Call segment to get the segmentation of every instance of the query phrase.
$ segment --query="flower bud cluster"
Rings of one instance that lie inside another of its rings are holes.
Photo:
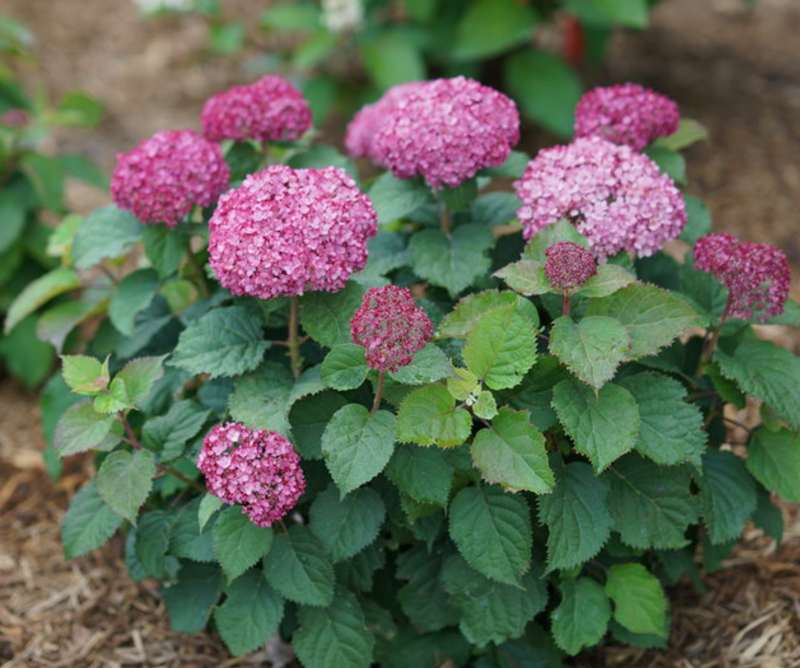
[[[575,243],[567,241],[562,241],[551,245],[545,252],[547,259],[545,265],[545,273],[546,277],[554,287],[563,294],[568,294],[584,283],[592,276],[597,273],[596,263],[591,253],[581,246]]]

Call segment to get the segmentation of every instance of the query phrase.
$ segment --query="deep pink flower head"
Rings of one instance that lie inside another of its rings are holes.
[[[221,141],[225,139],[244,141],[251,139],[259,141],[296,140],[312,125],[312,115],[307,102],[300,91],[284,78],[276,75],[267,75],[250,85],[234,87],[207,100],[202,110],[201,121],[204,136],[211,141]]]
[[[627,83],[620,85],[596,88],[583,95],[576,108],[576,122],[575,129],[576,137],[599,136],[615,143],[628,145],[635,150],[641,150],[658,137],[670,135],[677,130],[679,121],[679,112],[677,104],[672,100],[660,94],[633,83]]]
[[[566,240],[552,245],[545,251],[547,258],[545,265],[545,276],[555,288],[563,293],[570,293],[577,287],[586,282],[589,278],[597,273],[596,263],[591,253],[580,245]]]
[[[0,118],[0,122],[8,127],[17,128],[21,128],[27,125],[30,119],[29,113],[25,109],[19,108],[13,108],[5,111]]]
[[[195,205],[211,206],[229,185],[229,171],[219,146],[208,141],[192,130],[160,131],[126,154],[119,154],[111,185],[112,199],[120,209],[130,210],[139,220],[148,223],[163,223],[172,228],[185,217]]]
[[[771,245],[739,241],[734,235],[720,233],[705,235],[697,241],[694,248],[694,269],[709,272],[730,290],[727,311],[729,316],[747,320],[755,316],[763,322],[783,312],[790,288],[790,270],[788,261],[783,251]]]
[[[363,298],[361,307],[355,312],[351,322],[351,335],[354,342],[366,348],[365,357],[369,366],[380,371],[396,371],[400,367],[409,365],[412,361],[414,353],[422,349],[433,334],[433,326],[429,318],[421,307],[416,306],[408,288],[401,288],[391,285],[384,287],[372,288],[367,291]]]
[[[483,168],[499,166],[504,163],[512,147],[519,139],[519,116],[515,103],[508,97],[471,79],[458,77],[450,79],[440,79],[427,82],[403,93],[381,123],[369,150],[376,162],[391,169],[395,176],[405,179],[421,174],[434,189],[441,189],[444,185],[454,188]]]
[[[687,221],[684,198],[669,177],[661,173],[657,165],[644,155],[636,152],[627,146],[618,146],[597,137],[576,139],[573,144],[542,150],[528,165],[521,179],[513,184],[524,205],[516,212],[524,230],[524,238],[529,239],[545,227],[562,219],[572,222],[589,241],[593,255],[600,260],[625,249],[641,257],[652,255],[668,241],[679,236]]]
[[[205,477],[209,492],[229,505],[240,504],[253,523],[259,526],[268,527],[286,515],[295,505],[305,489],[305,480],[300,464],[300,457],[288,440],[276,432],[260,430],[251,430],[241,424],[229,422],[215,426],[204,439],[197,465]]]
[[[352,178],[342,169],[331,167],[323,169],[298,169],[277,165],[247,177],[241,186],[223,195],[209,223],[210,231],[209,247],[210,261],[220,283],[236,295],[248,295],[264,299],[276,297],[302,295],[307,289],[334,292],[342,289],[352,274],[364,268],[367,258],[367,241],[377,233],[377,215],[369,198],[360,192]]]

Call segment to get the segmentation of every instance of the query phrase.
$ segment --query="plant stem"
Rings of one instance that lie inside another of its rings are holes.
[[[381,401],[381,396],[383,391],[385,375],[385,371],[380,371],[378,377],[377,388],[376,386],[375,396],[372,408],[370,413],[375,413],[379,409]]]
[[[451,215],[449,207],[440,200],[439,205],[440,224],[442,232],[448,236],[451,234]]]
[[[162,470],[166,473],[185,483],[191,487],[202,493],[206,493],[207,490],[200,484],[196,481],[192,480],[172,467],[166,465],[162,466]]]
[[[570,316],[571,308],[571,297],[569,293],[564,293],[562,296],[562,306],[563,316],[568,317]]]
[[[142,450],[142,447],[135,435],[133,430],[129,422],[128,422],[126,414],[123,412],[119,412],[119,417],[128,436],[128,440],[131,445],[137,450]]]
[[[300,352],[299,325],[299,301],[297,296],[292,296],[290,300],[289,334],[287,343],[289,350],[291,369],[295,379],[300,377],[302,370],[302,360]]]
[[[716,349],[721,330],[728,316],[729,310],[731,306],[731,295],[729,294],[720,322],[714,331],[710,339],[704,344],[703,349],[698,367],[698,375],[706,365],[710,362],[712,354]]]
[[[190,248],[187,255],[187,261],[197,279],[197,286],[202,296],[206,299],[210,294],[210,292],[206,278],[204,273],[196,258]]]

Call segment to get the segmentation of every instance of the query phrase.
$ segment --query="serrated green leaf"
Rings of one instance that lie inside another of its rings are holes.
[[[520,201],[515,194],[509,192],[493,191],[480,196],[475,201],[472,206],[471,215],[472,222],[483,224],[491,227],[508,224],[516,218],[516,213],[520,206]],[[512,164],[508,165],[514,173],[509,173],[508,177],[519,178],[530,159],[526,154],[521,160],[518,167]],[[515,159],[512,151],[506,163],[513,163]],[[503,167],[489,170],[493,175]]]
[[[498,415],[498,409],[495,397],[490,391],[484,390],[479,393],[477,399],[472,407],[474,414],[479,418],[487,420],[492,420]]]
[[[74,270],[63,267],[58,267],[28,283],[14,300],[5,315],[4,327],[3,332],[7,334],[13,330],[20,322],[54,297],[81,287],[81,279]]]
[[[66,558],[69,559],[81,556],[100,546],[117,531],[123,520],[107,506],[98,492],[94,481],[90,481],[75,494],[63,519],[61,529],[61,538]]]
[[[264,575],[269,583],[284,597],[302,605],[319,606],[327,606],[331,604],[334,592],[334,574],[333,567],[323,546],[306,526],[292,526],[287,534],[281,533],[276,536],[269,554],[264,559]]]
[[[261,573],[255,570],[251,570],[231,584],[226,590],[226,601],[214,611],[214,621],[220,636],[231,653],[235,656],[241,656],[254,651],[265,644],[268,639],[276,630],[283,615],[283,600],[268,584]]]
[[[443,585],[443,568],[447,552],[439,548],[429,552],[424,545],[418,544],[412,548],[398,555],[396,575],[398,579],[408,581],[397,592],[397,598],[404,612],[418,629],[429,632],[438,630],[458,623],[460,614],[449,599]]]
[[[19,238],[25,226],[26,218],[26,208],[23,202],[22,203],[12,190],[3,190],[0,194],[0,227],[0,253],[5,253]]]
[[[535,260],[524,259],[510,264],[495,272],[494,276],[500,278],[513,290],[523,295],[530,296],[556,292],[552,285],[545,275],[544,264]]]
[[[538,359],[536,364],[519,385],[510,391],[501,393],[498,397],[502,403],[507,402],[512,408],[529,411],[531,423],[543,432],[551,428],[557,421],[555,412],[551,405],[553,388],[561,381],[570,378],[570,374],[553,355],[542,355]]]
[[[197,435],[210,414],[210,410],[203,410],[195,401],[185,400],[173,404],[165,415],[150,419],[145,424],[142,430],[143,443],[146,447],[158,452],[160,461],[167,461],[177,458],[182,453],[187,442],[192,438]]]
[[[597,267],[597,273],[592,276],[577,289],[574,294],[589,298],[598,298],[608,296],[629,285],[635,282],[636,278],[626,268],[613,264],[605,264]]]
[[[480,317],[488,311],[518,303],[519,296],[507,291],[503,292],[495,290],[487,290],[482,292],[471,294],[459,300],[454,308],[441,322],[437,331],[438,337],[448,337],[465,338],[470,332]]]
[[[98,472],[96,481],[98,491],[110,508],[122,517],[135,524],[139,509],[147,499],[151,490],[156,470],[153,454],[146,450],[140,450],[133,453],[126,451],[117,451],[110,454],[105,458]]]
[[[639,437],[640,423],[639,411],[635,399],[624,387],[607,383],[597,395],[589,387],[571,379],[561,382],[553,389],[553,406],[564,429],[574,442],[576,450],[587,456],[598,473],[635,446]]]
[[[80,269],[86,269],[107,258],[114,258],[126,254],[134,244],[140,240],[145,226],[129,212],[121,210],[114,205],[108,205],[92,212],[82,221],[74,237],[71,253],[75,266]]]
[[[614,603],[614,619],[623,626],[634,633],[651,634],[663,637],[666,622],[667,600],[660,583],[642,564],[634,563],[616,564],[608,569],[605,590]]]
[[[273,541],[273,533],[270,528],[255,526],[247,515],[243,514],[241,508],[237,506],[232,506],[223,510],[217,518],[212,530],[214,552],[229,582],[233,581],[259,560],[269,551]]]
[[[365,288],[354,281],[349,281],[345,288],[334,294],[318,292],[311,292],[304,295],[300,300],[301,307],[300,314],[300,320],[303,328],[310,337],[322,345],[331,348],[343,343],[352,343],[350,322],[356,309],[360,307]]]
[[[454,371],[455,376],[447,379],[447,388],[449,393],[457,400],[464,401],[473,394],[480,391],[480,383],[475,375],[468,370],[456,367]]]
[[[163,366],[166,356],[143,357],[131,360],[116,374],[115,379],[124,382],[129,404],[135,405],[147,398],[158,380],[162,378],[164,371]]]
[[[80,403],[69,408],[62,416],[56,425],[54,437],[54,447],[59,456],[63,457],[93,449],[110,450],[120,440],[110,433],[116,419],[114,415],[106,415],[96,412],[90,403]]]
[[[378,223],[382,225],[403,218],[423,204],[431,201],[430,189],[422,183],[416,180],[397,179],[391,172],[386,172],[377,179],[369,189],[368,194],[374,206],[378,216]]]
[[[330,420],[338,410],[347,405],[347,401],[342,395],[329,390],[313,396],[307,397],[295,403],[289,414],[294,446],[304,459],[321,459],[323,455],[321,447],[322,437]]]
[[[323,456],[329,471],[341,494],[345,495],[371,480],[383,470],[391,457],[394,447],[395,418],[393,414],[383,410],[372,413],[359,404],[348,404],[335,413],[324,432],[321,443]]]
[[[612,521],[607,505],[609,490],[607,483],[594,475],[588,464],[577,462],[564,465],[551,458],[551,465],[555,472],[556,484],[552,493],[539,498],[539,519],[548,526],[549,534],[547,543],[548,571],[571,568],[587,561],[598,553],[609,537]]]
[[[491,429],[482,429],[476,434],[471,447],[471,453],[475,465],[488,482],[500,485],[510,491],[526,490],[545,495],[552,489],[554,482],[553,474],[548,464],[543,435],[528,422],[528,415],[524,412],[519,412],[506,408],[501,408],[497,417],[493,420]]]
[[[365,358],[365,347],[352,343],[336,345],[325,358],[322,364],[321,377],[324,384],[329,387],[336,390],[348,390],[358,388],[365,380],[369,371]]]
[[[229,396],[228,405],[231,416],[235,421],[240,422],[251,428],[275,431],[289,437],[289,420],[287,416],[287,405],[293,385],[293,379],[290,371],[286,367],[270,362],[262,364],[256,371],[236,379],[233,393]]]
[[[427,343],[425,347],[415,353],[411,362],[408,366],[399,367],[397,371],[389,371],[389,376],[399,383],[411,385],[420,385],[434,382],[453,375],[453,371],[451,363],[443,351],[433,343]]]
[[[703,473],[700,482],[703,515],[708,529],[708,535],[712,544],[719,545],[738,538],[741,533],[745,523],[756,509],[757,501],[756,484],[742,460],[732,452],[710,449],[702,457]]]
[[[107,387],[110,379],[107,359],[104,363],[92,357],[80,355],[61,355],[62,375],[66,383],[74,393],[89,396],[94,396]]]
[[[522,576],[530,567],[532,541],[531,534],[530,512],[525,497],[506,494],[499,487],[466,487],[457,494],[450,507],[449,518],[449,532],[460,552],[470,566],[490,579],[512,585],[518,585]]]
[[[118,331],[129,337],[133,332],[135,319],[137,314],[152,302],[159,284],[158,274],[150,269],[142,269],[131,273],[124,277],[115,290],[108,307],[108,314],[111,321]]]
[[[145,225],[142,231],[142,242],[146,256],[161,278],[165,278],[177,271],[188,250],[186,238],[164,225]]]
[[[585,576],[574,580],[563,580],[560,585],[562,599],[558,606],[551,612],[552,631],[556,644],[569,655],[576,655],[585,647],[591,647],[597,644],[605,634],[611,617],[611,606],[603,587],[595,581]]]
[[[401,403],[396,422],[396,439],[401,442],[446,447],[456,446],[466,441],[470,434],[472,425],[472,418],[464,408],[455,408],[455,400],[443,385],[430,385],[412,391]]]
[[[684,194],[683,196],[685,201],[687,217],[687,223],[682,232],[679,238],[688,243],[694,245],[698,239],[712,231],[712,218],[709,209],[700,199]]]
[[[550,333],[550,349],[576,376],[596,390],[602,388],[605,383],[614,377],[617,368],[625,358],[630,349],[630,339],[625,327],[618,320],[609,317],[595,316],[585,317],[576,324],[569,316],[556,318]]]
[[[219,598],[222,582],[220,570],[216,565],[184,562],[179,570],[177,582],[162,590],[162,596],[169,615],[171,630],[181,633],[199,633],[205,628],[213,608]]]
[[[171,555],[199,562],[208,563],[215,562],[216,558],[214,553],[212,531],[203,533],[199,521],[199,510],[202,502],[200,498],[196,498],[180,509],[170,532],[170,540],[168,550]]]
[[[562,219],[544,228],[535,234],[528,242],[523,252],[523,259],[535,260],[541,263],[546,263],[547,257],[546,252],[549,247],[559,242],[570,241],[590,251],[590,245],[587,239],[571,223]]]
[[[209,493],[208,493],[203,496],[198,508],[198,520],[199,530],[202,532],[210,519],[223,505],[222,500],[215,496]]]
[[[102,413],[116,413],[130,409],[132,406],[129,401],[125,381],[119,378],[115,378],[110,385],[107,393],[103,393],[95,397],[93,404],[95,410]]]
[[[762,427],[754,431],[749,445],[746,466],[756,479],[768,489],[777,492],[781,498],[796,503],[800,502],[800,436],[785,429],[775,432]]]
[[[137,530],[135,550],[136,557],[147,574],[158,579],[167,579],[168,573],[167,552],[170,540],[171,528],[176,518],[174,514],[164,510],[151,510],[142,514],[137,526]]]
[[[376,539],[386,514],[386,508],[380,495],[372,488],[359,488],[341,500],[335,487],[331,486],[326,491],[319,494],[311,506],[309,528],[321,542],[335,564],[356,554]]]
[[[398,445],[386,469],[386,475],[401,491],[420,503],[436,504],[443,507],[447,505],[453,478],[453,470],[440,449],[426,448],[414,445]]]

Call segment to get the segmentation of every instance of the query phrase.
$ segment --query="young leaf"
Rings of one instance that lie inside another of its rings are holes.
[[[562,600],[551,614],[553,636],[557,645],[570,655],[577,655],[583,647],[591,647],[598,643],[606,633],[611,616],[611,608],[607,595],[600,584],[586,576],[573,580],[563,580],[560,585]]]
[[[115,423],[116,417],[112,415],[106,415],[96,412],[90,403],[86,402],[71,406],[62,416],[56,425],[54,439],[54,447],[57,453],[62,457],[86,451],[90,449],[110,450],[120,440],[110,433]]]
[[[577,324],[569,317],[558,317],[553,324],[550,336],[550,349],[576,376],[596,390],[598,390],[615,375],[617,367],[624,360],[630,349],[630,338],[625,328],[616,318],[591,316],[582,319]]]
[[[483,390],[478,395],[477,399],[473,405],[472,409],[476,417],[488,420],[492,420],[498,415],[498,409],[495,397],[489,390]]]
[[[575,291],[575,294],[590,298],[606,297],[635,282],[636,278],[622,266],[611,264],[597,266],[597,273],[592,276]]]
[[[665,630],[667,606],[667,601],[660,583],[641,563],[628,563],[626,564],[615,564],[608,569],[605,590],[614,603],[614,619],[623,626],[634,633],[651,634],[663,637]]]
[[[365,347],[351,343],[336,345],[325,358],[322,364],[321,379],[325,385],[336,390],[348,390],[358,388],[366,379],[369,369],[365,361]]]
[[[61,355],[63,379],[74,393],[86,396],[95,396],[108,386],[110,379],[107,360],[103,363],[92,357],[80,355]]]
[[[545,275],[544,264],[535,260],[523,259],[508,265],[497,271],[494,276],[503,279],[511,289],[525,296],[540,295],[556,291]]]
[[[133,272],[124,277],[117,287],[108,306],[108,314],[111,321],[118,331],[124,335],[129,336],[133,333],[135,316],[142,310],[148,307],[153,299],[159,284],[157,273],[151,269],[142,269]]]
[[[69,559],[81,556],[100,546],[117,531],[123,520],[107,506],[98,492],[93,480],[81,488],[72,499],[63,520],[61,530],[61,537],[66,558]]]
[[[551,458],[557,482],[552,493],[546,496],[539,497],[539,519],[548,526],[549,534],[547,545],[548,559],[548,572],[558,569],[568,569],[586,562],[598,553],[609,537],[612,521],[607,507],[608,485],[606,481],[596,477],[588,465],[581,462],[574,462],[567,465],[560,464],[556,458]]]
[[[442,450],[421,447],[414,445],[400,445],[395,448],[394,453],[386,469],[386,474],[399,490],[420,503],[435,504],[443,507],[447,505],[453,478],[453,469],[447,461]]]
[[[359,404],[348,404],[335,413],[324,432],[321,443],[324,459],[334,481],[343,495],[370,481],[382,471],[391,457],[394,447],[395,418],[393,414],[383,410],[372,413]]]
[[[115,377],[115,380],[123,381],[129,404],[135,405],[147,398],[157,381],[161,379],[164,372],[163,365],[166,355],[155,357],[142,357],[129,361]]]
[[[410,385],[421,385],[431,383],[453,375],[452,365],[443,351],[433,343],[429,343],[414,355],[411,364],[399,368],[395,372],[390,371],[389,376],[397,382]]]
[[[135,524],[139,509],[147,499],[151,491],[156,470],[153,454],[145,449],[132,453],[120,450],[109,454],[104,460],[98,472],[96,482],[98,491],[110,508],[122,517]]]
[[[753,434],[748,450],[747,467],[754,477],[768,489],[777,492],[780,497],[796,503],[800,502],[800,437],[784,428],[777,432],[772,432],[761,426]]]
[[[287,534],[280,533],[276,535],[272,548],[264,560],[264,575],[267,580],[282,596],[299,604],[324,607],[331,604],[334,590],[334,574],[333,567],[321,543],[306,527],[297,525],[290,528]]]
[[[480,470],[484,479],[491,483],[498,484],[510,491],[526,490],[541,494],[550,492],[555,481],[549,465],[544,445],[544,437],[536,428],[529,423],[527,413],[514,411],[507,408],[501,408],[490,429],[482,429],[475,436],[471,449],[472,457],[476,467]]]
[[[269,637],[275,632],[283,614],[283,600],[268,584],[261,573],[256,570],[251,570],[231,584],[226,590],[226,601],[214,611],[214,621],[222,639],[229,650],[235,656],[241,656],[254,651],[265,644]]]
[[[531,536],[530,511],[525,497],[506,494],[499,487],[466,487],[457,494],[450,507],[449,520],[449,532],[460,552],[470,566],[489,578],[511,585],[518,585],[522,576],[530,567],[532,541]]]
[[[420,445],[438,445],[442,447],[450,447],[462,444],[471,434],[472,418],[464,408],[455,408],[455,400],[443,385],[429,385],[413,391],[401,403],[396,422],[396,437],[399,442],[416,443]]]
[[[238,506],[233,506],[225,509],[219,514],[212,530],[214,552],[229,582],[233,581],[259,560],[269,551],[273,541],[273,533],[271,529],[254,525]]]
[[[171,630],[181,633],[198,633],[204,630],[208,622],[211,612],[219,597],[222,581],[220,570],[216,565],[184,562],[181,566],[176,583],[162,590],[162,596],[169,615]]]
[[[637,442],[640,426],[639,410],[633,397],[624,387],[607,383],[597,395],[588,387],[570,378],[561,382],[553,390],[553,406],[564,429],[574,442],[576,450],[587,456],[598,473],[625,453],[631,450]]]
[[[739,537],[745,523],[756,509],[757,501],[756,484],[742,460],[732,452],[710,449],[702,456],[703,474],[700,482],[703,513],[711,543],[717,545],[725,543]]]

